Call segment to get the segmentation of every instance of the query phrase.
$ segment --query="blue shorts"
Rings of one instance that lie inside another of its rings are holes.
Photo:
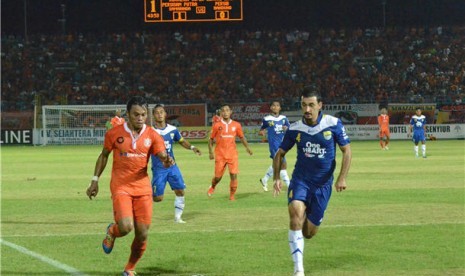
[[[413,133],[413,137],[412,139],[415,144],[419,144],[418,143],[426,140],[425,137],[423,130],[422,132],[415,132]]]
[[[331,196],[332,190],[332,180],[321,187],[317,187],[308,185],[308,184],[291,179],[290,185],[288,191],[288,203],[294,200],[298,200],[304,202],[306,206],[306,216],[314,225],[319,226],[323,219],[324,213],[326,209]]]
[[[174,165],[168,168],[160,168],[152,169],[153,176],[152,181],[152,190],[153,196],[160,196],[164,195],[165,187],[168,182],[172,190],[184,190],[186,187],[181,173],[177,165]]]

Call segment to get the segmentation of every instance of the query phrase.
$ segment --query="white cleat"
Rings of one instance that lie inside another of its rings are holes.
[[[267,184],[265,181],[264,183],[261,177],[259,180],[262,186],[264,191],[267,192],[268,191]]]
[[[175,218],[174,222],[177,223],[181,224],[185,224],[186,223],[183,219],[182,221],[182,218]]]
[[[305,276],[305,273],[301,271],[298,271],[294,273],[294,276]]]

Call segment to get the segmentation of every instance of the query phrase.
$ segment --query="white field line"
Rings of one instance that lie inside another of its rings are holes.
[[[23,254],[28,255],[45,263],[56,268],[65,272],[71,275],[80,276],[88,276],[74,268],[42,255],[27,249],[27,248],[23,247],[7,241],[0,239],[0,244],[7,246],[18,251]]]
[[[253,228],[234,228],[226,229],[222,228],[208,229],[192,229],[186,226],[185,229],[172,229],[160,231],[156,230],[154,226],[152,226],[148,234],[161,234],[184,233],[203,233],[226,232],[242,232],[265,231],[287,231],[286,227],[263,228],[259,229]],[[462,224],[465,225],[465,221],[451,221],[453,222],[430,223],[409,223],[387,224],[370,224],[348,225],[322,225],[321,228],[353,228],[376,227],[416,227],[438,225],[458,225]],[[28,235],[23,234],[3,235],[4,238],[11,237],[56,237],[79,236],[105,235],[105,225],[102,226],[102,231],[97,233],[96,232],[76,233],[44,233],[39,235],[35,234]],[[194,226],[196,224],[191,224]]]

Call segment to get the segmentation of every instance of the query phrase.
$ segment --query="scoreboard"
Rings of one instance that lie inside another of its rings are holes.
[[[151,23],[166,22],[176,22],[229,21],[239,21],[243,20],[243,11],[242,0],[144,0],[145,22]]]

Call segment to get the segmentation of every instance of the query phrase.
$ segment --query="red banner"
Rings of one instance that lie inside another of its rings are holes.
[[[166,105],[165,109],[167,113],[167,119],[166,119],[168,123],[178,127],[181,126],[206,126],[206,116],[207,118],[206,104],[187,104],[185,105]]]
[[[239,122],[244,126],[257,126],[261,125],[262,119],[270,113],[269,103],[256,103],[254,104],[231,104],[232,112],[231,118]]]

